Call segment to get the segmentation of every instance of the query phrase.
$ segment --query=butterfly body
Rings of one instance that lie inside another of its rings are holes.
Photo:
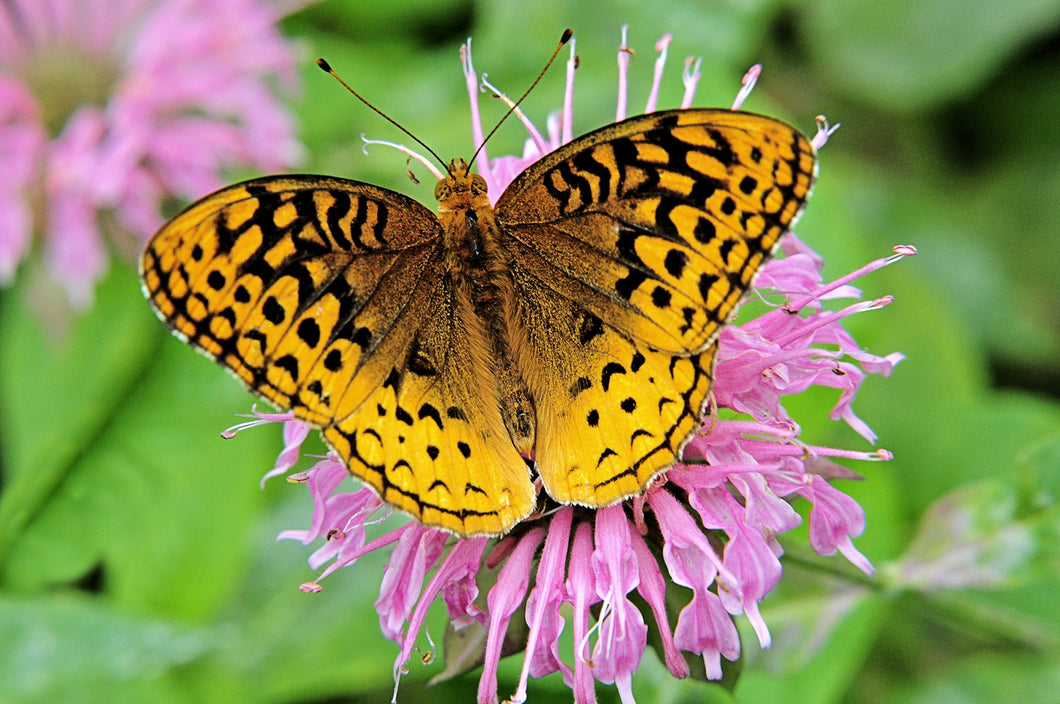
[[[448,175],[437,183],[435,195],[439,203],[439,218],[445,238],[446,270],[451,285],[465,303],[462,319],[477,318],[484,332],[488,354],[479,356],[483,379],[494,379],[501,415],[513,444],[523,457],[532,456],[534,440],[534,410],[525,382],[514,357],[512,341],[517,329],[511,304],[515,299],[513,283],[510,277],[510,253],[503,247],[493,208],[487,196],[487,184],[480,175],[468,173],[468,165],[463,159],[455,159],[447,167]]]
[[[173,331],[233,372],[249,389],[315,427],[350,470],[391,504],[425,522],[463,535],[504,533],[539,505],[534,480],[556,502],[602,507],[641,492],[674,462],[698,425],[709,394],[718,334],[784,232],[793,224],[811,191],[817,160],[808,139],[781,122],[747,113],[692,108],[640,116],[589,133],[545,156],[515,179],[494,205],[486,196],[484,181],[455,159],[436,189],[438,216],[404,195],[359,182],[316,176],[274,176],[231,186],[197,202],[164,226],[149,243],[141,263],[145,291],[161,317]]]

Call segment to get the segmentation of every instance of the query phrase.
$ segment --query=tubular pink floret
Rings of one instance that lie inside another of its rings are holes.
[[[478,75],[475,71],[472,61],[471,48],[471,37],[460,48],[460,57],[465,80],[465,87],[469,97],[473,149],[478,151],[477,161],[478,165],[477,171],[486,180],[489,193],[499,192],[504,184],[498,184],[494,178],[492,172],[491,161],[488,155],[488,147],[484,144],[485,136],[482,125],[478,97],[479,88],[478,83]]]
[[[416,160],[428,170],[436,180],[444,177],[443,172],[435,165],[433,161],[416,151],[402,144],[384,140],[368,139],[363,132],[361,135],[362,143],[362,154],[369,155],[368,145],[379,145],[388,147],[396,150],[408,156],[410,160]]]
[[[519,107],[515,107],[513,114],[524,126],[528,133],[536,149],[535,158],[547,153],[552,150],[549,145],[536,127]],[[480,80],[483,90],[488,90],[497,98],[504,102],[510,109],[515,105],[514,101],[504,93],[490,83],[484,73]]]
[[[895,245],[893,254],[887,257],[877,259],[852,272],[816,289],[808,296],[788,304],[788,309],[792,312],[797,312],[810,303],[822,299],[828,294],[865,275],[887,266],[917,253],[916,248],[908,245]]]
[[[826,116],[820,115],[816,117],[817,130],[811,141],[813,147],[818,150],[823,147],[830,137],[841,125],[837,122],[834,126],[829,126]]]
[[[559,606],[564,596],[562,587],[574,510],[568,506],[562,508],[553,516],[535,579],[535,585],[527,601],[526,620],[530,630],[528,635],[522,670],[516,691],[511,698],[511,702],[522,702],[526,700],[529,676],[541,677],[561,669],[568,684],[572,682],[573,673],[558,659],[557,640],[562,629],[562,618],[556,624]]]
[[[490,591],[488,597],[490,620],[482,674],[478,692],[478,703],[491,704],[497,700],[497,682],[496,675],[505,633],[513,613],[525,599],[529,583],[530,569],[536,549],[546,535],[545,528],[534,528],[518,541],[501,570],[496,583]]]
[[[753,90],[761,73],[762,69],[761,64],[755,64],[749,68],[741,80],[742,86],[738,93],[731,109],[736,110],[740,109]]]
[[[685,59],[682,75],[682,79],[685,89],[680,106],[683,110],[691,107],[694,101],[695,93],[699,81],[702,75],[701,73],[702,57],[689,57]]]
[[[292,412],[278,413],[267,413],[257,411],[256,404],[252,408],[250,414],[236,414],[241,417],[254,418],[253,420],[233,425],[221,432],[221,436],[226,439],[234,438],[239,431],[271,423],[280,422],[294,421],[294,416]]]
[[[675,645],[665,603],[665,580],[655,557],[639,532],[631,530],[630,539],[636,558],[639,575],[638,593],[644,598],[652,611],[663,647],[665,663],[673,676],[682,680],[690,674],[688,666]]]
[[[570,55],[566,63],[565,84],[559,140],[561,144],[565,144],[573,140],[573,102],[574,82],[578,61],[576,50],[576,38],[571,38],[570,43]]]
[[[657,42],[655,46],[655,50],[658,54],[654,64],[652,85],[649,94],[644,111],[646,113],[654,112],[657,108],[658,95],[661,84],[662,77],[668,54],[668,48],[673,39],[673,35],[668,33],[662,36]]]
[[[266,473],[259,482],[262,489],[268,479],[285,474],[298,463],[301,453],[301,446],[312,428],[308,425],[296,420],[288,420],[283,422],[283,436],[284,448],[279,455],[273,469]]]
[[[427,610],[434,602],[437,596],[450,584],[462,578],[467,574],[477,572],[481,557],[488,541],[486,538],[471,538],[455,542],[452,550],[439,567],[416,600],[416,607],[410,616],[400,652],[395,661],[394,671],[396,677],[402,672],[411,655],[427,615]]]
[[[628,70],[633,52],[627,45],[627,39],[628,25],[623,25],[621,29],[621,41],[617,56],[618,66],[618,86],[616,106],[616,123],[623,120],[627,117],[628,94]]]
[[[776,339],[775,343],[781,347],[785,347],[800,339],[806,338],[821,329],[836,325],[839,321],[856,313],[879,309],[887,305],[890,301],[883,299],[876,299],[871,301],[864,301],[853,304],[838,311],[828,311],[811,316],[805,320],[805,324],[787,334]]]

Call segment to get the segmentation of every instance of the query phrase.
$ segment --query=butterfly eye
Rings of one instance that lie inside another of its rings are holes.
[[[484,195],[487,193],[488,187],[484,178],[478,174],[473,174],[471,177],[471,189],[472,195]]]
[[[435,188],[435,198],[440,202],[452,195],[452,180],[450,176],[439,180]]]

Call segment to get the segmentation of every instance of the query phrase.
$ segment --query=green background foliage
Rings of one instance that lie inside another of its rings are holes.
[[[743,673],[734,691],[673,679],[649,652],[633,684],[639,702],[1060,702],[1060,620],[1057,492],[1060,487],[1060,250],[1055,212],[1060,199],[1060,2],[963,0],[783,3],[764,0],[593,3],[579,0],[359,2],[324,0],[290,17],[283,27],[302,46],[305,89],[295,105],[310,157],[305,169],[378,183],[431,202],[432,183],[410,184],[402,157],[379,146],[363,157],[359,135],[408,142],[312,65],[322,54],[353,86],[447,158],[470,155],[471,140],[457,46],[473,35],[475,66],[505,91],[518,95],[538,71],[565,26],[575,28],[581,62],[575,96],[576,134],[614,120],[615,52],[623,21],[633,49],[631,113],[646,99],[657,37],[675,33],[661,107],[678,104],[680,61],[689,54],[705,57],[698,104],[729,105],[746,66],[760,60],[765,74],[745,108],[782,117],[811,133],[818,112],[844,124],[822,152],[819,186],[797,233],[826,257],[826,277],[840,276],[902,243],[916,244],[920,255],[858,281],[868,297],[894,294],[894,304],[849,321],[856,340],[879,355],[901,349],[908,357],[890,379],[869,378],[854,405],[896,460],[849,465],[866,480],[839,484],[865,507],[869,528],[856,544],[882,571],[870,581],[855,576],[842,559],[814,557],[798,532],[785,538],[785,579],[762,606],[775,646],[763,653],[745,632]],[[384,555],[329,577],[320,595],[301,594],[309,548],[273,540],[278,531],[309,525],[309,494],[279,481],[255,487],[280,447],[278,428],[250,431],[228,442],[217,436],[252,400],[228,375],[167,334],[142,299],[132,266],[117,263],[99,289],[97,305],[58,334],[47,329],[29,302],[39,274],[31,262],[0,302],[0,702],[382,702],[391,697],[394,646],[380,636],[374,608]],[[869,450],[848,428],[825,418],[835,394],[817,391],[790,403],[809,443]],[[443,666],[419,667],[414,656],[399,702],[474,701],[475,674],[426,688]],[[537,124],[561,103],[563,70],[555,67],[524,105]],[[978,549],[983,579],[952,584],[945,563]],[[493,155],[521,151],[524,133],[513,120],[489,144]],[[532,682],[533,700],[570,699],[561,679]],[[502,666],[500,693],[513,690],[519,662]],[[487,125],[501,116],[501,106],[483,96]],[[601,702],[618,701],[613,688],[597,687]],[[440,639],[443,625],[436,613],[431,632]]]

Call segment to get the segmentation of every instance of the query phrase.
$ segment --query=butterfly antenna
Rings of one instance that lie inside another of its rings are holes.
[[[368,107],[400,130],[416,142],[434,157],[442,166],[443,170],[447,170],[447,165],[435,151],[408,130],[385,113],[379,109],[358,93],[334,71],[328,62],[321,57],[316,60],[317,66],[330,75],[335,79],[353,95]]]
[[[573,30],[569,28],[564,31],[556,48],[544,67],[535,79],[518,100],[514,103],[486,136],[476,150],[469,161],[468,168],[474,163],[479,153],[488,141],[505,121],[517,108],[536,86],[548,70],[558,55],[560,51],[567,43],[573,35]]]

